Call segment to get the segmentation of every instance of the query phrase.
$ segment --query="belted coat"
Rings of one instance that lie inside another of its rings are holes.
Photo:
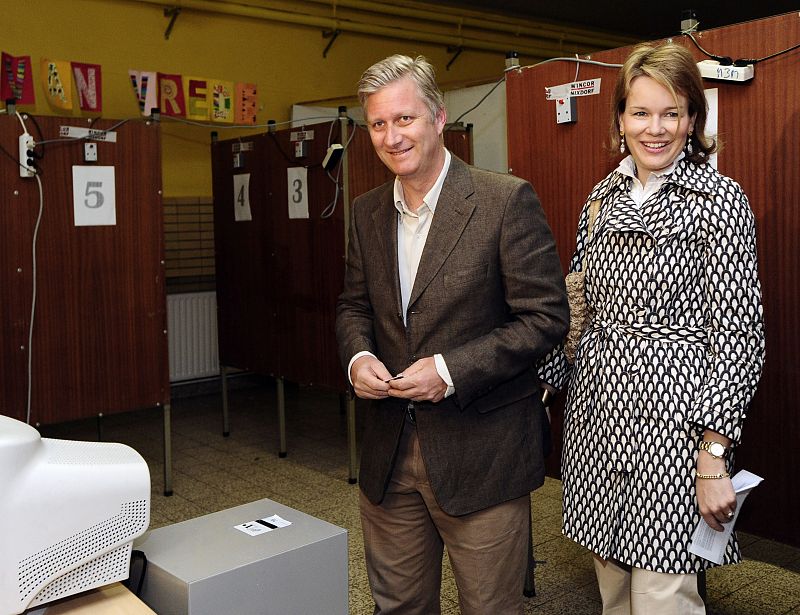
[[[712,429],[738,443],[747,409],[757,387],[764,359],[764,334],[753,215],[741,186],[709,166],[681,159],[658,192],[638,206],[630,196],[632,178],[615,170],[593,189],[580,216],[572,270],[585,269],[585,293],[594,318],[579,342],[574,368],[568,368],[562,353],[555,352],[540,367],[541,380],[558,388],[569,382],[565,419],[562,467],[564,491],[564,534],[599,555],[641,568],[668,573],[695,573],[712,565],[688,552],[689,542],[700,517],[695,492],[695,464],[704,429]],[[602,200],[590,238],[587,242],[588,203]],[[726,549],[724,564],[740,560],[735,534]]]

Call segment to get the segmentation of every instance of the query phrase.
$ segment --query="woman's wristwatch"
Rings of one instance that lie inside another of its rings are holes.
[[[699,445],[698,449],[708,452],[713,458],[720,459],[725,458],[727,454],[728,448],[722,444],[718,442],[714,441],[702,441]]]

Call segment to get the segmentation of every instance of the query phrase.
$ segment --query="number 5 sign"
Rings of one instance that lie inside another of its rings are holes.
[[[116,225],[115,190],[115,168],[111,166],[73,166],[73,201],[75,226],[82,226]]]

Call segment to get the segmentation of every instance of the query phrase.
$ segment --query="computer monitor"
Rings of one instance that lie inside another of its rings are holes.
[[[0,415],[0,615],[16,615],[32,607],[116,581],[128,578],[133,539],[144,533],[149,525],[150,509],[150,475],[146,462],[133,448],[122,444],[73,441],[42,438],[37,430],[22,422]]]

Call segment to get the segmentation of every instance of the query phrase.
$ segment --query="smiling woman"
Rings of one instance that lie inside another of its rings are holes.
[[[638,46],[623,64],[613,99],[612,144],[631,154],[592,190],[581,213],[571,271],[585,271],[585,294],[593,318],[578,344],[574,368],[569,368],[563,356],[556,354],[540,369],[541,380],[558,389],[570,380],[565,416],[562,467],[564,486],[564,534],[595,554],[595,565],[605,613],[706,613],[697,590],[696,574],[714,564],[689,552],[689,537],[701,519],[718,532],[733,516],[737,503],[729,476],[745,413],[758,384],[764,356],[764,339],[753,213],[740,186],[707,164],[716,144],[705,139],[706,105],[699,71],[690,53],[682,45]],[[722,563],[737,563],[741,556],[733,532]],[[599,212],[588,237],[589,203],[600,201]]]
[[[667,168],[680,154],[693,130],[695,116],[687,114],[687,103],[685,95],[677,94],[677,104],[669,90],[650,77],[640,76],[633,80],[626,102],[625,107],[619,118],[620,134],[629,149],[636,165],[639,182],[646,184],[650,173]]]
[[[705,135],[707,110],[704,90],[692,56],[689,52],[674,45],[658,47],[641,46],[632,52],[616,84],[614,95],[615,114],[612,119],[611,132],[612,148],[624,153],[626,146],[630,149],[640,183],[646,186],[650,172],[663,170],[679,158],[682,152],[693,162],[704,163],[717,148],[716,142],[708,140]]]

